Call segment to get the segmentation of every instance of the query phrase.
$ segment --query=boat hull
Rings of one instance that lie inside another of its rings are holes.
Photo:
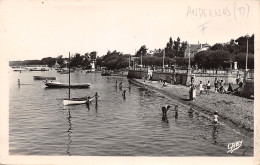
[[[52,77],[40,76],[34,76],[34,79],[37,80],[56,80],[56,77]]]
[[[63,105],[72,105],[81,104],[85,104],[87,100],[63,100]]]
[[[49,69],[29,69],[29,71],[49,71]]]
[[[22,71],[27,71],[27,69],[13,69],[13,71],[19,71],[17,72]]]
[[[69,83],[52,82],[51,82],[46,82],[45,85],[50,88],[67,88],[69,87]],[[86,83],[72,83],[74,84],[70,84],[70,88],[87,88],[91,85],[90,84]]]
[[[67,99],[63,100],[63,105],[70,105],[85,104],[87,100],[88,99],[80,98],[75,98],[73,99]],[[91,102],[93,98],[88,100],[90,101]]]

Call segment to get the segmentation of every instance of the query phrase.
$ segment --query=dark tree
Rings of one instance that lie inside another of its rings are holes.
[[[247,38],[246,36],[242,36],[240,37],[234,41],[237,42],[237,43],[239,47],[239,52],[246,52],[247,46]],[[248,40],[248,52],[254,54],[254,34],[250,37],[249,35]]]
[[[178,36],[177,41],[174,41],[174,45],[173,48],[175,55],[175,56],[179,57],[180,55],[180,39]]]
[[[148,48],[146,48],[146,45],[145,45],[141,46],[141,48],[136,52],[136,56],[139,57],[141,56],[142,53],[142,56],[145,56],[147,53]]]
[[[224,50],[224,45],[220,43],[218,43],[214,44],[211,48],[210,46],[210,50]]]
[[[170,37],[169,41],[166,45],[165,52],[165,57],[169,57],[173,58],[174,56],[173,41],[171,37]]]

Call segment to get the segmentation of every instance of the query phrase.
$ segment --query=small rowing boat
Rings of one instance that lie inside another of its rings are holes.
[[[39,68],[32,68],[28,70],[33,71],[49,71],[49,69],[43,68],[37,69]]]
[[[56,77],[40,76],[33,76],[35,80],[56,80]]]
[[[19,72],[23,71],[27,71],[27,69],[23,68],[16,68],[12,70],[15,71],[19,71]]]
[[[91,85],[88,83],[72,83],[68,84],[70,83],[66,83],[56,82],[48,81],[44,83],[46,84],[45,85],[50,88],[70,88],[68,87],[73,88],[87,88]]]
[[[92,98],[84,97],[82,98],[78,98],[64,99],[63,101],[63,105],[70,105],[81,104],[85,104],[87,101],[88,99],[90,103],[94,98],[93,96]]]

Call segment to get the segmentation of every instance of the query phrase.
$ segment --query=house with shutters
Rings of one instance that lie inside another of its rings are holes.
[[[189,57],[189,53],[190,53],[190,57],[193,58],[197,53],[201,51],[205,51],[208,50],[211,46],[208,44],[207,43],[203,44],[197,43],[199,44],[189,44],[185,50],[184,57]]]

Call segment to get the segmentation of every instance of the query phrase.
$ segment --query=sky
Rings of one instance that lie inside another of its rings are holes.
[[[191,44],[202,43],[207,43],[211,45],[218,43],[224,43],[247,34],[251,35],[258,33],[259,25],[259,1],[255,0],[244,1],[238,0],[185,1],[171,0],[120,0],[85,0],[18,0],[0,0],[0,46],[1,56],[8,60],[39,60],[45,57],[56,57],[60,55],[68,57],[69,52],[83,54],[93,51],[97,51],[98,56],[105,55],[108,50],[112,51],[116,50],[125,54],[134,54],[143,44],[150,50],[164,48],[171,37],[175,40],[180,37],[181,41],[187,41]]]

